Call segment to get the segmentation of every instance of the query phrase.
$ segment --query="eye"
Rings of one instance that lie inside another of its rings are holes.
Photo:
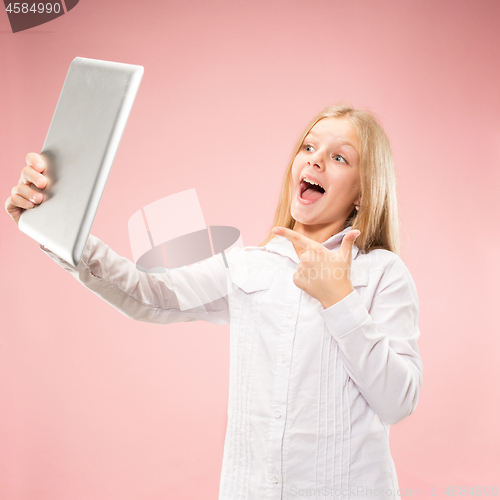
[[[313,146],[309,144],[305,144],[303,147],[304,150],[308,152],[312,152],[314,149],[314,147]]]
[[[348,163],[346,159],[343,156],[339,155],[335,155],[333,158],[335,159],[340,158],[339,162]]]

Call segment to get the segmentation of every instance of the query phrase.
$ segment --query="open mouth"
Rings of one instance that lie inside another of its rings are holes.
[[[309,202],[314,202],[318,200],[322,197],[326,190],[321,186],[313,181],[311,181],[307,178],[303,178],[300,183],[300,197],[304,200],[311,201]]]

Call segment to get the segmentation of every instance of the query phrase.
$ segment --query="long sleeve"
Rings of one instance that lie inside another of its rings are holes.
[[[365,306],[358,292],[354,291],[338,303],[320,312],[330,332],[337,342],[346,370],[369,405],[382,420],[390,425],[395,424],[411,414],[416,407],[422,382],[423,365],[418,351],[417,340],[419,336],[418,318],[419,310],[417,291],[408,269],[399,257],[395,255],[379,279],[369,312]]]
[[[130,260],[118,255],[100,240],[91,234],[87,241],[81,262],[75,268],[45,248],[41,247],[53,260],[68,271],[81,283],[125,315],[135,320],[154,323],[167,323],[203,320],[216,324],[229,324],[229,316],[227,290],[227,271],[222,256],[218,254],[203,262],[157,273],[140,272]]]

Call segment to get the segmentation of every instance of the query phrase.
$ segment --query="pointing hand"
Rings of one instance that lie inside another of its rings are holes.
[[[340,248],[336,251],[331,251],[319,243],[291,229],[280,227],[274,227],[273,232],[286,238],[296,245],[303,249],[299,255],[300,261],[293,277],[294,284],[319,301],[325,309],[338,302],[351,293],[354,289],[350,280],[350,271],[352,260],[352,250],[354,242],[361,232],[357,230],[350,231],[344,236]]]

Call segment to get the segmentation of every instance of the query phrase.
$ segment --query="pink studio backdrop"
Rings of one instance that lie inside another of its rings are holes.
[[[424,381],[416,413],[391,428],[391,447],[402,490],[438,488],[441,497],[445,486],[500,486],[498,399],[499,364],[498,294],[500,111],[500,3],[496,0],[441,0],[181,1],[81,0],[71,12],[47,24],[12,35],[5,11],[0,11],[0,106],[1,196],[4,201],[17,182],[28,151],[40,151],[71,59],[78,56],[144,65],[145,74],[91,232],[131,259],[127,225],[130,215],[157,199],[195,187],[207,224],[239,227],[245,245],[259,245],[270,228],[284,170],[294,141],[310,118],[328,104],[348,100],[355,106],[369,108],[379,116],[391,140],[396,161],[406,261],[419,290],[421,312],[419,344],[424,365]],[[138,323],[124,317],[80,285],[42,253],[4,214],[0,218],[1,323],[0,330],[0,496],[1,500],[217,499],[223,449],[229,373],[229,327],[197,323],[164,326]]]

